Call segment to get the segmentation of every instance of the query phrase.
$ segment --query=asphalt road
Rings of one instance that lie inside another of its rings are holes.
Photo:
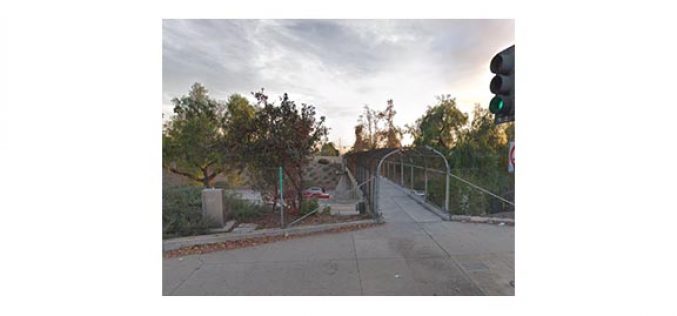
[[[408,197],[391,183],[383,180],[380,203],[386,224],[377,227],[351,232],[312,236],[248,248],[177,258],[163,259],[163,295],[514,295],[514,227],[482,224],[443,221]]]

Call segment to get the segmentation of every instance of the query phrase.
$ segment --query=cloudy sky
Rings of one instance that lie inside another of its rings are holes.
[[[249,92],[258,90],[263,87],[271,99],[277,100],[284,91],[298,104],[309,103],[316,106],[318,114],[327,116],[330,141],[348,146],[354,142],[354,127],[364,105],[379,109],[384,108],[388,99],[393,98],[396,112],[395,123],[401,126],[412,122],[423,114],[427,106],[435,104],[435,95],[452,94],[463,111],[470,112],[476,102],[486,107],[491,97],[488,86],[492,76],[488,68],[491,57],[500,50],[514,44],[514,22],[510,20],[164,20],[163,25],[163,112],[167,118],[171,113],[171,98],[186,94],[193,82],[199,82],[206,86],[213,97],[225,100],[230,94],[238,93],[251,98]]]

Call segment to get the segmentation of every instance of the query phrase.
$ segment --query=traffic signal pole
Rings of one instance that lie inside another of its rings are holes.
[[[281,165],[279,168],[278,166],[279,187],[280,192],[279,197],[280,195],[280,222],[281,228],[285,228],[284,219],[284,205],[283,184],[283,168]]]

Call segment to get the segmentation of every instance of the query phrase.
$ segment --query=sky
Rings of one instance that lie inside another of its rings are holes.
[[[165,120],[172,116],[171,99],[187,94],[193,82],[201,82],[215,99],[226,100],[230,94],[238,93],[255,102],[249,93],[264,88],[270,100],[278,100],[285,91],[298,105],[305,103],[315,105],[318,116],[324,115],[329,132],[328,139],[338,145],[351,146],[354,141],[354,127],[365,105],[378,109],[384,109],[388,99],[393,99],[396,113],[395,125],[411,124],[424,113],[427,107],[436,104],[436,95],[449,94],[455,98],[460,109],[470,115],[476,102],[486,108],[492,96],[488,85],[493,75],[489,70],[489,62],[496,53],[514,43],[514,20],[163,20],[163,112]],[[411,140],[407,137],[402,141],[406,146]]]

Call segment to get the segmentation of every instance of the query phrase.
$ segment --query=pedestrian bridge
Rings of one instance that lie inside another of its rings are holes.
[[[350,185],[346,186],[347,181],[343,181],[344,187],[351,190],[345,192],[357,192],[369,212],[377,219],[385,219],[392,215],[386,214],[394,202],[387,199],[382,202],[380,195],[392,195],[387,191],[400,190],[402,195],[411,197],[412,202],[424,205],[423,209],[446,220],[451,218],[451,214],[459,215],[492,216],[497,213],[503,216],[514,216],[514,179],[507,174],[496,176],[479,170],[455,169],[453,173],[445,156],[433,148],[427,147],[386,148],[348,154],[344,155],[345,174],[342,180],[350,178]],[[463,178],[465,175],[487,183],[491,190]]]

